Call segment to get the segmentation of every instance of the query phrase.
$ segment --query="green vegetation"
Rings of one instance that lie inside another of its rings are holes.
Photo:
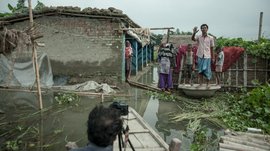
[[[68,104],[75,103],[76,107],[78,104],[77,104],[80,100],[80,98],[77,94],[73,93],[58,93],[55,97],[56,102],[61,105],[62,104]]]
[[[17,5],[15,6],[10,5],[12,4],[8,4],[8,6],[9,10],[13,13],[24,13],[28,11],[28,7],[25,6],[25,0],[18,0]]]
[[[191,138],[192,143],[189,150],[198,151],[202,151],[206,149],[213,148],[217,147],[217,142],[219,142],[219,136],[224,134],[219,134],[215,131],[208,132],[210,131],[201,124],[200,120],[207,121],[223,129],[229,129],[237,131],[247,131],[247,128],[257,128],[262,130],[265,134],[270,134],[270,84],[261,85],[253,81],[258,87],[248,91],[243,88],[242,92],[233,94],[229,93],[217,94],[217,96],[212,98],[204,99],[199,100],[201,101],[196,101],[189,99],[184,99],[179,96],[175,96],[171,98],[167,97],[166,101],[177,101],[181,102],[181,107],[179,104],[179,111],[174,113],[168,113],[171,122],[174,123],[189,121],[186,137]],[[158,98],[162,98],[161,95],[157,95]],[[211,133],[211,136],[208,135]]]
[[[246,41],[241,38],[231,38],[233,39],[225,38],[221,38],[223,37],[216,39],[216,45],[219,46],[230,46],[243,47],[247,53],[257,57],[260,57],[266,59],[270,59],[270,40],[268,39],[262,38],[258,41]]]
[[[170,94],[164,93],[152,92],[150,91],[146,93],[150,96],[152,96],[156,99],[158,99],[164,101],[175,101],[176,100],[175,96]]]
[[[3,12],[0,13],[0,17],[6,17],[14,15],[12,14],[23,13],[27,13],[28,11],[28,7],[25,6],[25,0],[18,0],[17,5],[15,6],[10,5],[12,4],[8,4],[7,6],[9,9],[11,13],[5,12],[1,13]],[[38,1],[37,0],[37,4],[34,9],[35,10],[41,10],[45,7],[46,7],[42,2]]]
[[[222,117],[224,122],[229,128],[240,131],[244,131],[249,127],[259,128],[263,130],[265,132],[269,134],[270,134],[270,120],[269,122],[270,116],[270,84],[265,84],[267,85],[260,86],[256,88],[249,92],[243,91],[243,93],[239,95],[228,95],[230,96],[228,100],[227,99],[228,107],[229,107],[224,113],[223,117]]]

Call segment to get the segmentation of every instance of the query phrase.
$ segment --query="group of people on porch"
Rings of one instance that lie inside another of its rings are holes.
[[[197,51],[195,52],[193,48],[195,47],[191,44],[187,44],[185,53],[180,57],[184,59],[183,63],[184,75],[183,73],[184,81],[184,85],[187,81],[192,87],[195,77],[195,67],[197,70],[199,87],[201,87],[203,83],[203,79],[206,79],[206,88],[209,88],[209,82],[212,77],[211,65],[213,64],[215,65],[216,79],[216,85],[220,85],[221,74],[224,61],[224,54],[221,47],[215,47],[214,40],[212,36],[207,33],[208,29],[208,24],[202,24],[200,28],[202,33],[201,35],[195,35],[199,31],[197,27],[194,27],[193,32],[191,39],[196,42]],[[170,91],[173,87],[173,80],[172,76],[174,69],[177,65],[176,60],[177,53],[173,47],[173,45],[169,43],[165,44],[161,44],[158,53],[158,61],[159,65],[158,70],[159,78],[158,87],[163,91]],[[214,55],[214,48],[216,52],[216,55]]]
[[[192,87],[196,75],[194,70],[197,69],[199,87],[203,86],[203,79],[207,80],[206,81],[206,88],[209,88],[209,83],[212,77],[211,65],[215,65],[216,79],[216,84],[220,85],[221,76],[224,59],[224,54],[221,47],[215,47],[214,38],[208,34],[208,25],[203,23],[200,27],[201,31],[201,35],[196,35],[198,31],[198,27],[193,27],[193,33],[191,38],[196,44],[196,52],[194,46],[190,43],[186,45],[186,49],[184,54],[180,57],[184,59],[183,63],[184,75],[183,73],[184,81],[185,85],[187,81]],[[179,52],[175,49],[172,43],[162,43],[158,51],[158,58],[157,58],[159,66],[158,67],[158,73],[159,77],[158,86],[162,91],[171,91],[174,85],[173,82],[173,73],[175,68],[179,65],[176,60]],[[126,41],[125,56],[125,63],[126,71],[125,73],[127,82],[130,77],[131,69],[131,60],[133,51],[131,45],[129,41]],[[216,55],[213,53],[215,48]]]

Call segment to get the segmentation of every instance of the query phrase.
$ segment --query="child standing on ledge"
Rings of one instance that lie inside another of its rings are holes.
[[[215,69],[216,73],[216,77],[217,85],[220,85],[220,82],[222,71],[223,66],[224,62],[224,53],[222,48],[218,46],[217,48],[216,46],[216,50],[217,54],[215,63],[216,67]]]

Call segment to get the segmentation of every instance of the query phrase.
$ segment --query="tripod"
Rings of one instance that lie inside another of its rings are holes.
[[[119,150],[120,151],[122,151],[122,145],[126,150],[126,146],[127,142],[128,142],[132,150],[133,151],[135,151],[134,147],[128,137],[129,129],[128,124],[125,130],[123,126],[122,130],[118,135]],[[125,143],[123,140],[122,134],[126,135],[125,136]]]

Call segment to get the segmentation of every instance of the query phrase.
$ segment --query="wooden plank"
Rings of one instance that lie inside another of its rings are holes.
[[[157,134],[158,133],[154,131],[145,121],[140,115],[138,115],[134,109],[130,108],[130,111],[134,113],[133,114],[137,117],[139,122],[150,131],[150,133],[156,140],[161,146],[167,149],[169,148],[168,144],[166,144],[166,142]]]
[[[137,139],[142,144],[144,148],[154,148],[152,147],[156,148],[161,146],[160,145],[153,136],[153,135],[150,134],[152,133],[136,133],[138,134],[134,134],[134,135]]]
[[[130,129],[129,134],[140,133],[149,133],[150,131],[146,129],[142,130],[138,130],[140,131],[136,130],[131,130]]]
[[[136,148],[136,151],[167,151],[165,150],[163,149],[165,148],[150,148],[146,149],[142,148]],[[132,149],[131,148],[127,148],[126,151],[132,151]],[[118,150],[113,150],[116,151],[120,151]]]
[[[129,112],[128,116],[123,116],[124,122],[124,129],[128,124],[129,128],[129,139],[132,145],[135,149],[137,151],[168,151],[168,144],[152,129],[134,109],[130,108],[129,107]],[[114,150],[117,151],[119,150],[119,145],[118,136],[117,139],[114,143]],[[126,150],[132,150],[128,142]],[[123,135],[122,134],[123,140],[125,140],[125,136]]]
[[[129,121],[128,124],[129,128],[131,131],[136,130],[137,131],[141,131],[146,129],[146,128],[142,126],[144,125],[142,125],[136,120],[131,120],[133,121]]]

